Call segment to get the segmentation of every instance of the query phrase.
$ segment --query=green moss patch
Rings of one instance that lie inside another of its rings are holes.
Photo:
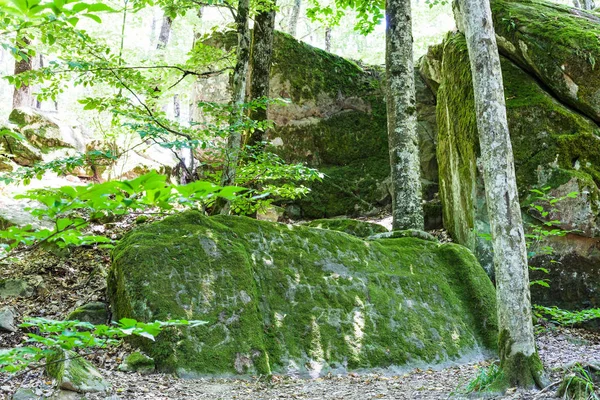
[[[600,123],[600,39],[600,19],[596,16],[579,9],[544,1],[534,0],[513,1],[507,0],[494,0],[491,5],[496,32],[499,37],[498,45],[501,52],[519,65],[532,73],[559,98]]]
[[[170,330],[160,335],[155,343],[139,342],[144,351],[155,360],[158,370],[178,371],[181,375],[298,373],[318,376],[333,370],[349,370],[421,363],[433,364],[494,348],[496,344],[495,296],[493,286],[469,250],[454,244],[440,244],[415,238],[406,238],[366,241],[336,231],[258,221],[243,217],[204,217],[198,212],[186,212],[157,223],[142,226],[126,236],[114,250],[108,285],[108,291],[115,319],[129,317],[147,321],[177,318],[206,320],[209,324],[192,329]]]
[[[593,121],[557,101],[529,75],[506,58],[501,57],[508,120],[513,150],[520,199],[524,208],[531,202],[530,189],[544,186],[548,186],[560,192],[560,187],[575,179],[577,189],[582,193],[586,193],[589,210],[582,210],[579,215],[585,215],[586,230],[592,232],[597,224],[599,212],[597,205],[600,191],[600,134],[597,126]],[[440,175],[440,196],[443,206],[444,224],[455,240],[474,250],[490,248],[476,232],[487,233],[487,214],[484,189],[478,166],[479,144],[469,60],[464,36],[458,33],[448,35],[444,43],[442,70],[442,81],[438,91],[438,155]],[[573,228],[583,230],[579,225]]]
[[[377,224],[359,220],[340,218],[335,219],[321,219],[312,221],[305,225],[314,228],[327,229],[346,233],[357,237],[364,238],[380,233],[389,232],[384,226]]]

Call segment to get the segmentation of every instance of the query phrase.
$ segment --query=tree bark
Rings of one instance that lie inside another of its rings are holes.
[[[581,8],[581,4],[579,0],[573,0],[573,3],[574,7],[579,8]]]
[[[327,52],[331,52],[331,48],[332,32],[332,28],[330,27],[326,27],[325,32],[325,48]]]
[[[536,350],[533,332],[526,246],[516,182],[512,148],[508,128],[501,67],[491,13],[489,0],[459,0],[458,27],[466,36],[471,67],[486,196],[488,213],[491,228],[497,292],[497,309],[499,324],[499,351],[504,377],[498,386],[543,387],[546,383],[543,367]]]
[[[251,77],[250,98],[253,100],[269,97],[269,88],[272,59],[275,18],[276,11],[273,9],[270,11],[264,11],[256,15],[253,33],[252,53],[251,58],[252,73]],[[247,144],[252,146],[260,144],[265,138],[265,131],[257,128],[249,137]],[[250,116],[255,121],[267,121],[267,107],[253,110]],[[273,8],[277,4],[273,1]]]
[[[13,94],[13,108],[26,107],[33,107],[35,103],[32,93],[32,88],[28,85],[22,85],[19,87],[15,87]],[[33,69],[33,57],[28,55],[27,57],[15,62],[14,75],[28,72]],[[21,40],[24,44],[25,47],[30,44],[30,40],[27,38],[22,38]],[[24,50],[23,46],[17,45],[22,52]]]
[[[388,133],[392,183],[392,201],[393,229],[424,229],[424,221],[422,205],[422,191],[420,177],[420,169],[417,128],[417,119],[413,59],[413,45],[410,1],[402,0],[386,0],[386,16],[387,20],[386,39],[387,106],[388,114]]]
[[[592,10],[595,8],[595,4],[593,0],[583,0],[582,5],[583,5],[583,9],[588,10]]]
[[[164,49],[168,43],[171,34],[172,24],[172,20],[169,16],[165,15],[163,19],[157,45],[157,50]]]
[[[296,37],[297,33],[297,29],[298,21],[301,9],[302,0],[295,0],[294,3],[290,16],[288,32],[291,36]]]
[[[237,52],[237,60],[233,75],[233,83],[231,125],[237,125],[242,121],[243,117],[246,87],[246,80],[250,56],[250,32],[248,24],[249,16],[249,0],[239,0],[238,3],[236,21],[238,41]],[[228,138],[225,153],[224,167],[221,180],[221,186],[226,186],[233,185],[235,182],[237,167],[241,148],[241,142],[242,132],[237,131],[233,131]],[[217,205],[216,211],[222,213],[228,213],[230,208],[226,205]]]

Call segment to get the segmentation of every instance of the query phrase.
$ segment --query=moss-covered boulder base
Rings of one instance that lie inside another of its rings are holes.
[[[519,196],[528,221],[534,223],[555,221],[554,226],[575,233],[554,245],[558,251],[552,258],[560,263],[537,259],[552,272],[551,295],[557,304],[563,300],[572,307],[574,299],[561,288],[580,287],[580,281],[592,279],[595,283],[586,285],[587,289],[577,295],[580,308],[591,299],[600,299],[600,284],[593,276],[600,277],[597,249],[600,242],[600,131],[590,105],[600,105],[600,98],[592,102],[584,93],[599,91],[593,87],[600,78],[600,69],[589,67],[590,57],[596,57],[588,45],[592,35],[597,46],[600,35],[600,20],[581,11],[548,3],[529,0],[519,1],[494,0],[492,4],[495,26],[499,39],[508,121],[514,155]],[[433,47],[421,63],[421,71],[437,90],[439,184],[445,226],[456,241],[472,249],[484,267],[492,274],[491,244],[484,235],[489,231],[478,139],[469,59],[464,36],[460,32],[449,34],[442,45]],[[536,203],[552,211],[545,217],[528,206],[537,200],[530,190],[548,187],[548,197],[560,198],[577,191],[577,196],[552,204],[541,202]],[[559,80],[569,76],[576,80],[579,91],[577,96],[568,99],[559,89]],[[580,58],[581,54],[587,54],[587,59]]]
[[[114,250],[108,285],[108,291],[115,319],[129,317],[148,321],[178,318],[206,320],[208,325],[186,330],[164,332],[155,343],[139,342],[143,350],[154,359],[159,370],[176,371],[183,376],[280,373],[322,375],[329,371],[430,364],[478,356],[496,344],[495,296],[493,286],[469,250],[461,246],[407,238],[366,241],[335,231],[259,221],[243,217],[204,217],[196,212],[187,212],[154,224],[142,226],[126,236]]]

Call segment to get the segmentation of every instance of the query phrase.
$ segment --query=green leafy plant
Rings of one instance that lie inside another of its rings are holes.
[[[555,237],[561,237],[572,231],[555,227],[560,225],[562,221],[556,220],[550,220],[547,218],[557,211],[556,205],[564,200],[577,197],[579,192],[571,192],[565,196],[555,197],[550,194],[551,186],[546,186],[539,189],[533,189],[529,191],[533,194],[529,208],[530,213],[539,217],[541,223],[526,223],[528,233],[525,234],[529,261],[538,256],[552,256],[554,253],[554,248],[547,244],[548,239]],[[537,279],[530,282],[531,285],[540,285],[549,288],[548,279]],[[545,268],[536,266],[530,263],[529,267],[531,271],[540,271],[548,275],[549,271]],[[550,257],[549,263],[556,263],[558,262]]]
[[[133,319],[124,318],[114,325],[94,325],[86,322],[74,321],[58,321],[42,318],[26,318],[24,323],[19,327],[29,330],[24,341],[23,346],[0,352],[0,372],[15,373],[26,369],[37,368],[44,365],[44,361],[58,352],[66,350],[74,350],[87,351],[101,349],[119,344],[124,337],[131,336],[139,336],[154,341],[156,336],[167,327],[194,327],[207,324],[203,321],[191,321],[183,320],[157,321],[150,323],[139,322]]]
[[[41,207],[28,209],[30,213],[41,221],[52,223],[52,228],[36,228],[30,225],[24,226],[13,226],[0,232],[0,250],[7,254],[19,246],[29,248],[45,244],[51,244],[63,248],[70,245],[82,245],[99,244],[103,246],[111,246],[113,241],[105,236],[92,234],[85,231],[92,221],[137,212],[142,212],[153,207],[166,213],[176,209],[209,207],[219,196],[230,201],[246,189],[239,187],[220,187],[209,182],[197,181],[187,185],[174,185],[168,182],[166,176],[152,172],[129,181],[112,181],[84,186],[67,186],[56,189],[44,189],[34,190],[15,198],[28,199],[41,203]]]
[[[484,391],[489,390],[493,383],[497,381],[503,377],[503,373],[498,364],[494,363],[484,368],[480,368],[478,373],[476,377],[469,382],[466,386],[464,390],[465,393],[483,392]]]
[[[576,363],[566,371],[561,384],[558,390],[558,395],[567,400],[599,400],[598,389],[596,385],[598,378],[598,374],[597,367],[588,366],[584,366],[579,363]]]
[[[600,308],[591,309],[576,311],[572,311],[561,309],[555,306],[553,307],[547,307],[538,305],[534,305],[534,310],[536,317],[549,320],[559,325],[571,327],[600,317]]]

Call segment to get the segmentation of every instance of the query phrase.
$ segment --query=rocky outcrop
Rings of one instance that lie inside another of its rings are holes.
[[[269,148],[289,162],[299,162],[317,168],[326,175],[322,183],[311,183],[312,192],[305,198],[288,206],[288,215],[295,218],[326,218],[343,215],[356,216],[375,214],[390,208],[389,177],[390,173],[384,88],[385,73],[382,67],[362,65],[311,46],[280,32],[276,32],[270,90],[270,97],[289,99],[285,104],[269,105],[268,116],[275,124],[275,128],[268,132]],[[435,158],[435,96],[416,73],[422,168],[425,199],[430,200],[437,191],[437,164]],[[203,101],[228,101],[228,79],[222,76],[203,81],[197,95]],[[215,34],[207,43],[215,47],[230,49],[234,41],[225,34]],[[434,207],[431,211],[434,221],[441,213]]]
[[[572,231],[567,237],[559,237],[542,243],[554,247],[553,256],[537,255],[532,264],[550,269],[550,274],[540,278],[550,278],[550,289],[534,288],[534,302],[575,308],[598,307],[600,266],[597,255],[600,248],[600,132],[593,109],[600,104],[584,94],[594,91],[595,80],[600,80],[600,69],[589,68],[589,59],[580,58],[576,45],[587,42],[589,35],[600,35],[600,23],[582,11],[548,3],[529,0],[519,2],[495,0],[492,5],[500,50],[508,119],[514,156],[519,194],[529,230],[546,222],[554,228]],[[422,61],[420,68],[427,81],[437,92],[439,182],[445,226],[456,241],[472,249],[488,272],[493,275],[491,247],[480,158],[470,68],[465,39],[461,33],[450,33],[442,45],[434,47]],[[571,98],[560,88],[569,74],[577,75],[578,95]],[[533,203],[543,207],[547,214],[529,206]],[[540,200],[532,189],[541,191],[546,200]],[[546,31],[539,31],[544,23]],[[570,192],[578,195],[569,197]]]
[[[108,293],[115,319],[126,317],[147,321],[183,318],[208,321],[206,325],[191,329],[169,330],[158,336],[156,342],[137,342],[154,359],[158,370],[176,371],[182,376],[285,373],[317,376],[336,371],[438,363],[477,355],[496,344],[495,294],[491,283],[471,253],[465,247],[410,237],[367,241],[336,231],[258,221],[243,217],[205,217],[196,212],[187,212],[156,223],[142,226],[126,236],[115,249],[108,282]]]

